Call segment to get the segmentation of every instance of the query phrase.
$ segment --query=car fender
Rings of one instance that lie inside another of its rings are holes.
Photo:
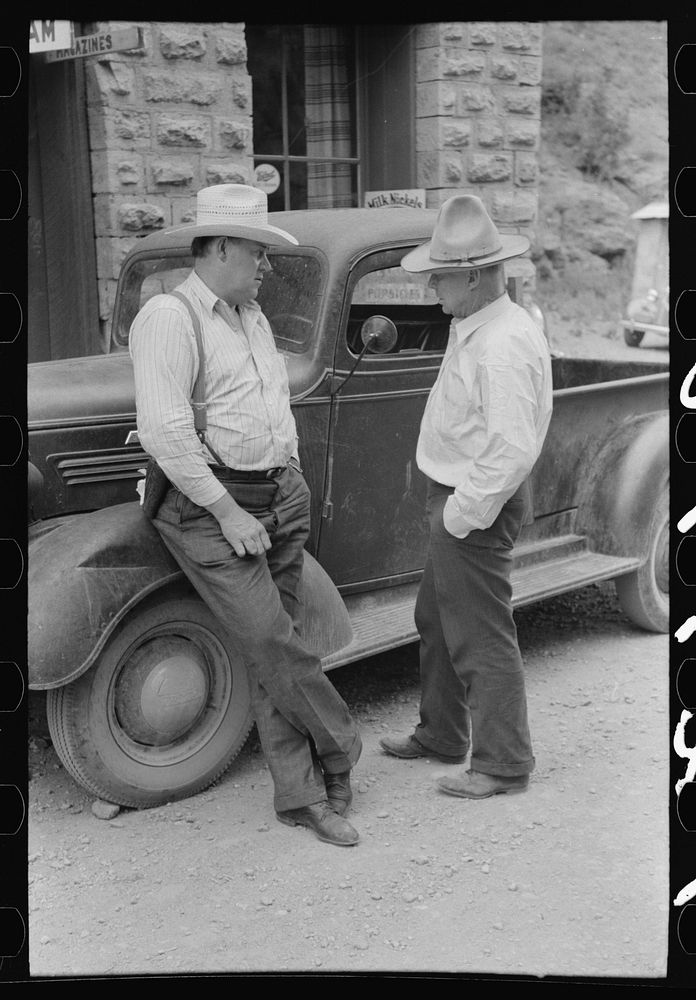
[[[29,546],[28,599],[28,647],[29,687],[34,690],[53,689],[74,681],[91,667],[119,623],[156,590],[168,587],[180,588],[185,577],[136,501],[62,519],[52,530],[49,522],[40,526]],[[323,658],[348,644],[352,638],[352,630],[345,604],[327,573],[307,551],[303,571],[304,613],[303,636],[309,647]]]
[[[578,532],[588,537],[592,550],[606,554],[632,556],[644,560],[648,556],[652,515],[660,495],[669,483],[669,415],[667,411],[658,411],[628,419],[621,423],[607,439],[588,470],[579,502],[577,522]]]

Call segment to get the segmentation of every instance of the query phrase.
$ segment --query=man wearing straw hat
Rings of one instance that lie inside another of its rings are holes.
[[[266,194],[246,185],[213,185],[198,192],[196,223],[179,228],[192,242],[194,269],[175,291],[185,296],[155,295],[138,313],[130,331],[130,351],[134,362],[138,432],[143,446],[171,482],[152,521],[171,553],[210,609],[240,642],[240,653],[246,661],[257,730],[274,783],[274,806],[280,822],[309,827],[320,840],[340,846],[354,845],[360,837],[344,815],[351,803],[350,771],[361,753],[361,739],[347,706],[322,670],[320,659],[306,648],[297,632],[303,550],[309,527],[309,492],[298,463],[298,444],[284,360],[277,352],[270,327],[256,300],[265,273],[272,269],[265,252],[271,246],[297,245],[295,237],[268,223]],[[197,317],[205,354],[206,443],[197,435],[190,401],[199,361],[194,326]]]
[[[540,452],[553,410],[549,349],[541,329],[507,295],[503,262],[527,251],[530,242],[521,235],[500,235],[478,197],[460,194],[441,206],[431,241],[406,254],[401,266],[409,272],[426,274],[444,312],[453,316],[448,347],[423,415],[417,449],[417,464],[428,480],[429,551],[414,613],[420,637],[421,696],[420,719],[414,733],[380,740],[386,753],[402,758],[433,758],[441,762],[461,763],[471,751],[470,768],[437,779],[438,788],[447,794],[472,799],[525,791],[534,762],[528,723],[523,669],[512,612],[510,574],[511,550],[530,507],[526,480]]]

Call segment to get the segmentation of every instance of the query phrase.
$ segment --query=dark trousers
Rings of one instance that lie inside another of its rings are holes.
[[[452,536],[443,525],[442,512],[452,488],[429,482],[427,508],[430,524],[429,552],[416,604],[415,618],[420,637],[421,701],[417,739],[425,746],[440,753],[454,755],[466,754],[471,746],[471,768],[477,771],[500,776],[526,775],[535,768],[529,731],[523,668],[512,611],[510,574],[513,547],[525,515],[525,499],[517,494],[506,503],[495,522],[488,529],[472,531],[464,540]]]
[[[348,771],[360,756],[362,739],[343,699],[323,672],[320,659],[307,649],[300,636],[303,551],[309,528],[309,490],[301,474],[288,466],[277,479],[277,489],[271,500],[263,495],[268,485],[224,483],[236,501],[274,528],[271,549],[263,556],[239,558],[223,536],[216,518],[172,487],[166,495],[154,523],[170,552],[209,608],[229,631],[247,667],[253,710],[260,740],[275,787],[274,804],[277,811],[298,808],[327,798],[322,774]]]

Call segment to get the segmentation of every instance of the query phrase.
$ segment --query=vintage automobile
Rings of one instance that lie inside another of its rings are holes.
[[[630,346],[639,346],[643,340],[646,333],[654,334],[665,340],[669,340],[669,291],[667,287],[661,294],[656,288],[650,288],[644,296],[631,300],[626,311],[626,319],[620,320],[625,342]]]
[[[109,354],[33,364],[28,379],[31,491],[29,539],[29,687],[47,692],[47,717],[55,749],[68,772],[94,795],[131,808],[152,806],[196,793],[216,780],[236,757],[253,725],[245,670],[222,623],[214,619],[171,559],[141,511],[136,486],[147,458],[137,440],[132,369],[127,347],[130,323],[148,296],[174,288],[191,268],[190,248],[164,231],[141,238],[124,263],[119,281]],[[400,270],[402,255],[431,234],[436,211],[388,208],[278,213],[270,221],[298,236],[300,246],[276,250],[259,296],[287,365],[305,472],[312,491],[312,528],[304,559],[305,637],[330,669],[415,640],[414,600],[426,553],[425,482],[414,460],[420,417],[443,356],[449,324],[423,278]],[[545,446],[533,472],[534,522],[525,528],[514,553],[514,603],[518,607],[600,580],[614,579],[622,608],[635,625],[654,631],[668,630],[668,366],[637,361],[623,362],[554,358],[554,413]]]

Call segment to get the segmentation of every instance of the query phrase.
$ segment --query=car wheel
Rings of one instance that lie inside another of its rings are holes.
[[[627,345],[635,347],[639,346],[644,336],[644,332],[636,329],[624,329],[624,338]]]
[[[665,489],[655,509],[651,523],[648,559],[638,570],[617,578],[615,582],[618,598],[624,613],[636,624],[650,631],[665,633],[669,631],[669,491]]]
[[[57,753],[70,774],[92,794],[119,805],[138,808],[155,806],[191,795],[210,785],[226,770],[241,749],[253,723],[245,664],[233,651],[228,635],[198,597],[165,596],[137,608],[110,638],[95,664],[72,684],[47,692],[48,724]]]

